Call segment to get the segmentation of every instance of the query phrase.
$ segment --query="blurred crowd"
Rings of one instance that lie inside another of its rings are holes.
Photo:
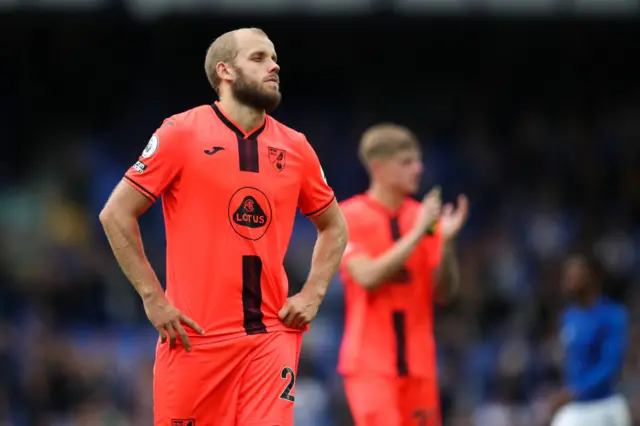
[[[445,199],[453,200],[459,191],[470,195],[472,215],[458,245],[463,283],[457,301],[438,309],[435,322],[443,410],[448,426],[543,426],[546,417],[545,394],[559,385],[562,352],[558,342],[557,316],[566,301],[560,291],[559,268],[567,251],[578,248],[593,250],[607,269],[606,293],[628,305],[634,321],[621,389],[632,401],[636,424],[640,425],[640,328],[635,324],[640,307],[640,148],[640,86],[632,82],[616,93],[609,93],[604,79],[577,84],[566,76],[546,88],[550,91],[526,103],[512,94],[519,89],[524,99],[535,88],[504,79],[500,71],[471,87],[434,71],[429,87],[412,74],[417,91],[371,93],[372,77],[353,81],[332,98],[288,89],[283,67],[284,101],[274,116],[304,132],[318,152],[329,181],[340,200],[366,189],[366,176],[356,159],[358,136],[369,125],[384,119],[410,125],[424,143],[426,168],[423,191],[436,183],[443,186]],[[158,90],[158,81],[138,74],[127,87],[136,87],[124,97],[119,88],[120,114],[106,126],[96,127],[89,119],[48,118],[45,128],[11,127],[24,136],[0,161],[0,426],[127,426],[151,425],[152,371],[156,333],[148,323],[138,297],[116,265],[96,217],[111,190],[144,147],[148,138],[164,117],[192,106],[171,89]],[[350,417],[335,369],[343,322],[342,287],[336,278],[311,330],[305,336],[296,394],[296,424],[307,426],[350,425]],[[302,217],[297,221],[286,263],[293,293],[301,286],[307,273],[316,230]],[[164,275],[164,230],[160,205],[155,205],[141,220],[145,249],[161,280]],[[31,76],[51,93],[65,94],[54,82]],[[92,106],[96,116],[109,113],[109,107]],[[200,99],[213,101],[202,84]],[[74,40],[62,37],[59,41],[77,49]],[[32,87],[32,100],[42,98]],[[108,87],[95,88],[106,96]]]

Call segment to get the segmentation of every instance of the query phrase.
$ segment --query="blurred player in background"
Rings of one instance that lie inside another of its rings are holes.
[[[582,254],[575,254],[568,258],[564,267],[563,286],[574,302],[563,313],[561,323],[561,338],[565,351],[564,372],[565,388],[552,395],[550,399],[550,409],[553,416],[552,426],[631,426],[631,418],[628,405],[624,397],[616,392],[616,385],[624,362],[628,336],[628,322],[626,308],[610,300],[602,295],[600,289],[602,276],[597,262],[589,256]]]
[[[341,276],[345,286],[346,310],[346,326],[340,354],[339,371],[343,375],[347,398],[357,426],[437,426],[441,425],[435,346],[432,324],[434,298],[448,299],[455,293],[459,283],[458,263],[455,256],[454,239],[467,219],[468,205],[466,197],[459,196],[457,208],[448,203],[441,211],[440,189],[436,188],[427,194],[421,203],[409,197],[418,190],[423,169],[420,146],[416,137],[406,128],[391,124],[379,124],[364,132],[358,153],[370,176],[370,186],[367,192],[340,203],[349,231],[349,241],[341,266]]]
[[[294,388],[302,333],[313,318],[337,269],[347,241],[345,222],[314,151],[304,135],[266,115],[280,103],[278,66],[274,45],[260,29],[242,29],[222,35],[208,48],[204,70],[220,101],[171,116],[156,130],[137,163],[129,169],[99,216],[119,264],[142,298],[148,318],[160,334],[154,371],[154,420],[156,426],[268,426],[293,424]],[[298,207],[319,229],[309,277],[301,292],[287,300],[288,283],[283,264]],[[167,238],[167,273],[166,294],[145,256],[137,220],[162,195]]]

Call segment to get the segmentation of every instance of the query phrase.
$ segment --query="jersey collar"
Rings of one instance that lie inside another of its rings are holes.
[[[240,138],[244,139],[255,140],[264,130],[266,126],[266,117],[260,125],[256,128],[248,132],[244,132],[238,124],[236,123],[222,111],[217,102],[211,105],[213,110],[218,117],[226,126],[237,134]]]
[[[398,216],[403,209],[406,203],[406,196],[405,198],[397,209],[392,209],[387,206],[382,204],[372,197],[368,191],[362,194],[363,199],[367,204],[386,215],[392,217]]]

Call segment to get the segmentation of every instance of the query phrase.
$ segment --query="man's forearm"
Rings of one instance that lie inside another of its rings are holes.
[[[347,243],[347,236],[346,227],[337,225],[319,231],[318,236],[313,253],[310,271],[307,281],[302,290],[321,300],[324,298],[330,283],[337,271]]]
[[[446,243],[445,242],[443,249],[443,254],[440,265],[437,271],[436,278],[436,286],[437,294],[445,301],[451,299],[458,292],[460,281],[460,277],[459,264],[455,250],[455,246],[452,240]]]
[[[136,217],[120,217],[103,213],[99,216],[115,257],[123,272],[143,299],[164,293],[162,287],[144,252],[143,246],[138,223]]]
[[[381,255],[374,259],[356,259],[348,265],[351,273],[356,279],[358,283],[366,289],[372,291],[399,272],[403,267],[407,259],[413,252],[423,237],[423,232],[412,231],[401,238],[396,244]]]

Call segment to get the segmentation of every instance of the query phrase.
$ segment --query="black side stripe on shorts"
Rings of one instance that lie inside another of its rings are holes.
[[[240,171],[256,173],[259,173],[259,162],[258,141],[256,138],[250,139],[245,139],[241,136],[237,136],[239,159],[239,167]]]
[[[410,282],[410,275],[408,271],[403,264],[401,269],[392,277],[389,281],[397,284],[405,284]],[[401,237],[400,229],[399,224],[398,217],[392,217],[389,222],[391,234],[393,241],[398,241]]]
[[[267,333],[266,327],[262,320],[264,316],[261,310],[262,300],[261,282],[262,262],[260,256],[248,255],[242,257],[242,292],[243,314],[243,325],[246,332],[249,335]]]
[[[397,358],[396,360],[397,372],[400,377],[407,376],[408,374],[408,369],[406,349],[406,334],[405,332],[406,328],[405,313],[402,311],[393,311],[393,326],[396,342],[396,352]]]

